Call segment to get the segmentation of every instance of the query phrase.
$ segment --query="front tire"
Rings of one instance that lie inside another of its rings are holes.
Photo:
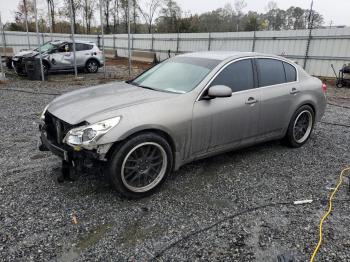
[[[293,115],[288,128],[287,133],[285,137],[285,140],[289,146],[294,148],[298,148],[305,144],[308,140],[312,132],[314,126],[315,118],[315,114],[312,108],[308,105],[304,105],[297,110]]]
[[[95,59],[91,59],[87,61],[85,68],[88,73],[97,73],[99,68],[99,64],[98,63]]]
[[[172,170],[173,162],[173,156],[171,148],[168,142],[163,137],[153,133],[143,133],[129,139],[124,142],[115,149],[109,160],[108,167],[108,174],[113,187],[124,197],[131,199],[135,199],[145,197],[150,195],[157,191],[164,182]]]
[[[46,77],[49,73],[49,64],[48,66],[47,62],[43,62],[43,72]]]

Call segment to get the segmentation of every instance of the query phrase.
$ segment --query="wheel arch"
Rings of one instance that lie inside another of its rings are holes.
[[[44,64],[47,66],[48,70],[51,68],[51,65],[49,61],[45,59],[43,59],[42,62]]]
[[[313,122],[315,123],[317,118],[317,114],[315,105],[314,104],[310,102],[305,102],[307,103],[304,103],[300,105],[299,106],[297,109],[297,110],[303,106],[307,106],[311,107],[312,111],[313,109],[314,117]]]
[[[171,135],[167,132],[159,128],[143,128],[145,129],[141,129],[135,130],[126,134],[119,140],[113,143],[112,147],[109,150],[106,155],[106,157],[108,160],[116,149],[117,151],[119,146],[125,141],[133,137],[135,137],[141,134],[147,133],[151,133],[156,134],[160,136],[166,140],[169,144],[171,148],[173,155],[173,159],[176,167],[176,164],[177,160],[176,153],[177,147],[175,141]]]
[[[92,60],[96,61],[98,65],[98,67],[101,67],[101,65],[98,59],[94,58],[95,57],[90,57],[90,58],[86,60],[84,67],[86,67],[88,62]]]
[[[316,110],[315,106],[311,103],[307,103],[303,105],[302,106],[306,105],[311,107],[315,115],[316,115]]]
[[[289,112],[291,113],[289,120],[290,119],[291,119],[293,115],[300,107],[305,106],[310,106],[313,111],[315,120],[314,121],[318,120],[319,118],[319,114],[322,114],[322,105],[319,105],[319,99],[318,97],[308,93],[307,94],[300,96],[298,96],[298,98],[295,102],[294,107],[294,111]]]
[[[310,100],[306,100],[308,101],[301,101],[301,102],[296,104],[289,112],[288,118],[286,120],[286,124],[283,133],[285,135],[287,133],[288,127],[293,117],[293,116],[297,110],[298,110],[303,106],[310,106],[313,111],[314,115],[314,124],[317,120],[317,116],[318,118],[316,107],[314,103]]]

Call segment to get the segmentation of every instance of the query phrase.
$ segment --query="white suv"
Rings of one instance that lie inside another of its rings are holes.
[[[53,71],[71,70],[74,69],[74,58],[73,45],[72,41],[65,41],[58,40],[54,41],[48,42],[41,46],[44,70],[47,73]],[[75,45],[76,49],[76,61],[78,69],[85,69],[89,73],[96,73],[100,67],[104,66],[103,53],[94,42],[76,41]],[[12,59],[12,66],[18,75],[26,75],[25,63],[26,59],[30,59],[39,55],[38,48],[30,51],[22,51],[16,54]]]

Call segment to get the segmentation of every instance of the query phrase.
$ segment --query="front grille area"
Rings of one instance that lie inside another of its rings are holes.
[[[63,140],[66,135],[69,131],[70,130],[76,126],[74,126],[69,124],[59,119],[51,114],[47,112],[45,116],[45,124],[47,136],[48,140],[52,143],[56,145],[61,145],[63,144]]]

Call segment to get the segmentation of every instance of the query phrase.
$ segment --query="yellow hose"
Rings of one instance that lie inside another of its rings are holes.
[[[350,167],[344,168],[341,172],[336,188],[335,188],[330,196],[328,204],[329,207],[327,212],[325,213],[320,222],[319,227],[319,240],[317,245],[311,257],[310,262],[314,262],[316,256],[318,252],[323,240],[323,236],[322,232],[323,228],[323,224],[324,222],[332,211],[332,202],[336,194],[343,182],[343,180],[345,172],[350,171]]]

